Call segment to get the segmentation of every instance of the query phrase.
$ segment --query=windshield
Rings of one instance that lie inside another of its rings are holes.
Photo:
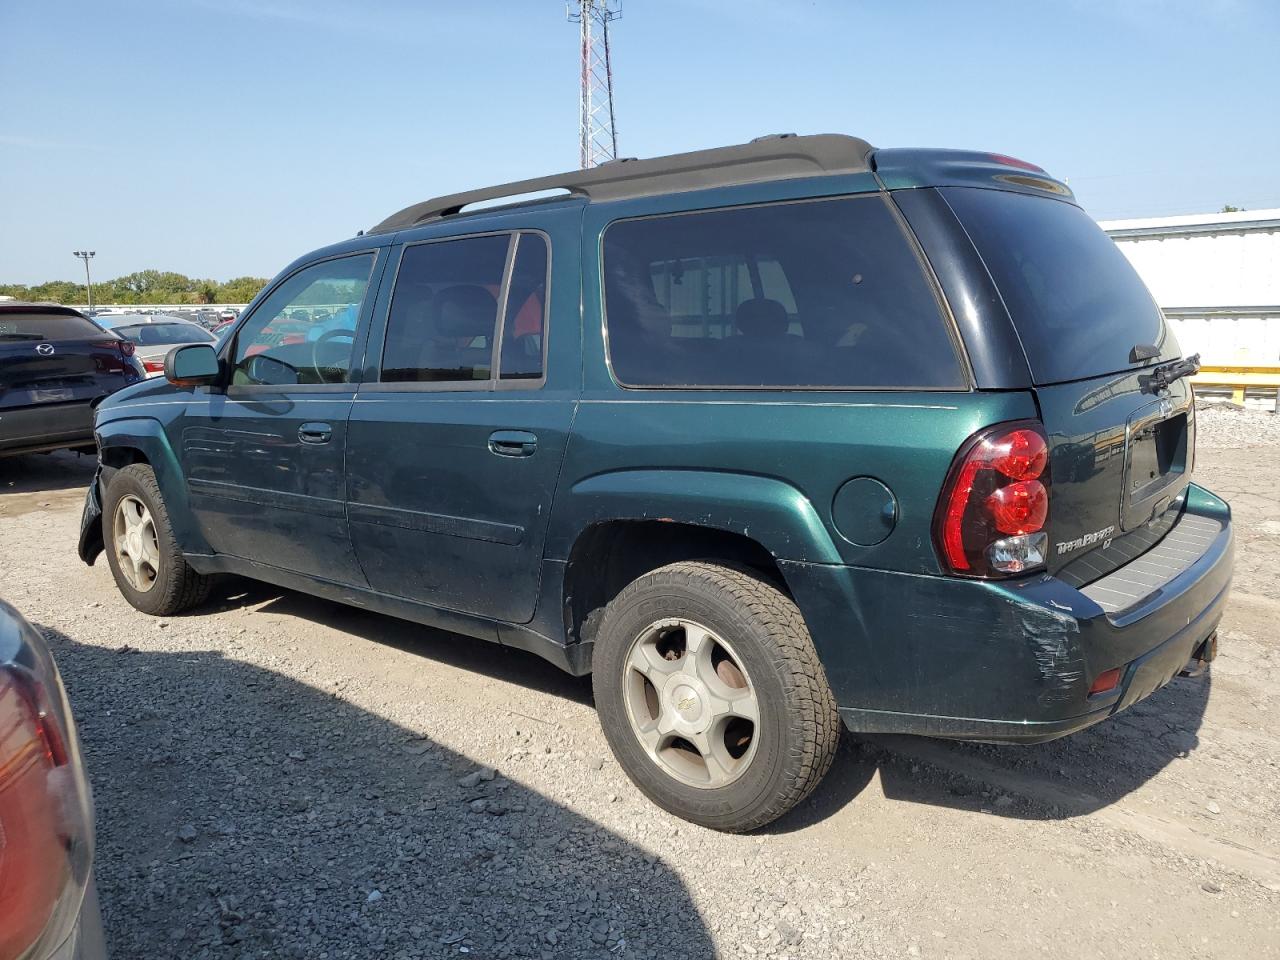
[[[0,341],[57,341],[101,337],[101,330],[90,321],[78,315],[34,312],[30,313],[0,312]]]
[[[142,346],[213,342],[216,338],[204,330],[192,324],[182,323],[147,323],[113,328],[116,333]]]
[[[946,188],[941,191],[963,224],[996,284],[1016,328],[1036,383],[1043,384],[1088,378],[1132,368],[1130,353],[1138,345],[1155,346],[1163,360],[1179,356],[1179,348],[1153,299],[1133,267],[1101,228],[1078,206],[1057,200],[981,188]]]

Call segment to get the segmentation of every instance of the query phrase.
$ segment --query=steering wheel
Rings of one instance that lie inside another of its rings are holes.
[[[341,378],[345,371],[337,371],[331,366],[322,365],[320,357],[322,347],[336,340],[343,339],[349,340],[354,346],[354,330],[340,329],[323,332],[312,344],[312,351],[311,362],[319,383],[327,383],[342,382]],[[339,374],[337,379],[329,379],[335,372]],[[350,354],[350,348],[348,348],[348,359]],[[327,369],[329,375],[325,374]]]

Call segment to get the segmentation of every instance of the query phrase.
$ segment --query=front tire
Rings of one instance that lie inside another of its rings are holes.
[[[171,616],[200,604],[208,597],[212,579],[199,574],[187,564],[173,534],[171,523],[152,468],[146,464],[131,464],[116,472],[108,484],[103,506],[103,539],[110,569],[120,592],[135,609],[154,616]]]
[[[835,701],[799,609],[778,587],[752,572],[712,562],[692,561],[671,564],[645,574],[623,589],[606,608],[596,639],[593,657],[593,690],[603,729],[618,763],[642,792],[672,814],[710,828],[733,832],[754,830],[780,817],[808,795],[829,769],[839,741],[839,721]]]

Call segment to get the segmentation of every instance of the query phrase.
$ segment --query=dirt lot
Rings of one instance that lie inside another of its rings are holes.
[[[117,594],[104,561],[85,569],[73,555],[82,495],[92,464],[69,455],[0,461],[0,592],[49,635],[77,711],[98,802],[98,884],[114,957],[795,957],[1280,957],[1280,579],[1280,433],[1267,413],[1203,415],[1197,478],[1233,502],[1239,539],[1236,583],[1211,679],[1179,679],[1125,715],[1065,740],[1037,747],[972,746],[924,740],[845,737],[835,770],[811,800],[760,836],[724,836],[679,822],[645,803],[609,758],[584,681],[567,678],[537,658],[245,581],[227,581],[196,615],[157,621],[132,611]]]

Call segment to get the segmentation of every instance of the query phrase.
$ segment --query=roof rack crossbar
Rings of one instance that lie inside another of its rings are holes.
[[[765,180],[867,172],[872,145],[863,140],[845,135],[823,134],[806,136],[773,136],[738,145],[646,159],[613,161],[593,168],[520,181],[435,198],[406,207],[367,231],[370,235],[394,232],[459,213],[470,204],[558,189],[591,202],[740,184]]]

